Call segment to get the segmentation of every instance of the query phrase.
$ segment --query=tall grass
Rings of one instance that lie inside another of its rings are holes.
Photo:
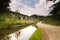
[[[27,20],[19,19],[19,16],[23,17],[21,15],[17,13],[6,12],[4,13],[0,13],[0,28],[10,25],[16,25],[27,24],[32,22],[32,20]]]

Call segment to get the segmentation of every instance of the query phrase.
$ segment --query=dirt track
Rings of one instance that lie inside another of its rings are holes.
[[[60,40],[60,26],[56,26],[45,24],[44,24],[40,22],[36,24],[38,27],[42,28],[44,36],[46,39],[47,40]]]

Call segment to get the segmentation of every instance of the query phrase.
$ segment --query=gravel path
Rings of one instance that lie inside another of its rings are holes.
[[[47,40],[60,40],[60,26],[56,26],[45,24],[44,24],[40,22],[36,24],[38,27],[42,28],[44,36],[46,39]]]

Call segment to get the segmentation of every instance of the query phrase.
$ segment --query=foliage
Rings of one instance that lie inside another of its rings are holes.
[[[45,17],[44,20],[41,21],[44,23],[53,25],[60,26],[60,21],[55,19],[54,18],[50,16],[51,17]]]
[[[0,0],[0,12],[3,12],[7,10],[8,8],[6,7],[9,7],[10,0]]]
[[[52,13],[52,18],[56,20],[60,20],[60,0],[58,3],[53,5],[53,6],[57,6],[52,10],[51,15]]]

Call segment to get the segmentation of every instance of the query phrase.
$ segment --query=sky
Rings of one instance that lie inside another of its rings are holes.
[[[40,15],[40,16],[47,16],[52,14],[49,14],[53,10],[54,7],[51,7],[52,5],[56,4],[59,0],[56,0],[54,3],[53,1],[46,1],[46,0],[11,0],[11,3],[10,3],[10,9],[11,11],[18,11],[19,13],[30,16],[32,15],[35,14],[39,16]],[[51,7],[51,8],[50,7]]]
[[[17,1],[22,3],[30,7],[34,7],[33,8],[36,6],[34,5],[39,3],[39,0],[20,0],[22,1],[18,0]]]

